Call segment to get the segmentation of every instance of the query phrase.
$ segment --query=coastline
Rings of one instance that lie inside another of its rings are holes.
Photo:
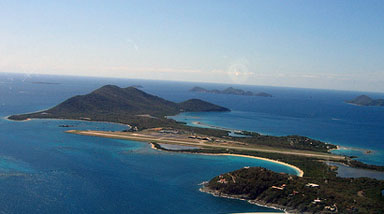
[[[342,147],[338,145],[337,144],[335,149],[329,149],[328,152],[332,153],[332,151],[340,150],[341,148]]]
[[[8,119],[9,115],[2,118],[9,121],[23,122],[27,122],[35,119],[40,120],[44,120],[73,121],[92,122],[107,123],[120,125],[130,127],[128,128],[132,127],[128,124],[113,122],[106,121],[88,120],[74,119],[52,118],[28,118],[24,120],[16,120]],[[283,162],[271,159],[258,157],[254,156],[246,155],[233,154],[227,153],[228,154],[223,153],[222,154],[205,154],[207,155],[221,155],[234,156],[250,158],[258,159],[266,161],[272,162],[286,166],[292,168],[297,172],[297,176],[302,177],[304,173],[301,169],[293,165]],[[339,151],[344,149],[351,150],[359,151],[365,154],[369,154],[373,152],[371,150],[360,148],[349,147],[337,145],[336,144],[337,148],[328,150],[332,154],[334,154],[333,151]],[[214,128],[219,128],[221,127],[211,126],[209,127]],[[200,154],[204,154],[206,153],[198,153]]]
[[[31,120],[31,118],[28,118],[24,120],[13,120],[8,118],[13,115],[9,115],[7,116],[2,117],[4,120],[16,122],[26,122]]]
[[[227,153],[221,153],[217,154],[209,153],[195,153],[197,154],[215,156],[228,156],[241,157],[255,159],[261,160],[278,164],[294,169],[297,173],[298,178],[299,177],[303,177],[304,173],[301,169],[295,166],[284,162],[271,159],[267,158],[260,157],[248,155],[233,154]],[[169,150],[164,150],[156,148],[157,147],[153,144],[155,143],[150,143],[152,149],[163,151],[167,151]],[[187,153],[189,152],[185,152],[183,153]],[[176,150],[175,152],[177,152]],[[193,154],[195,154],[194,152]]]
[[[119,125],[128,126],[130,128],[132,128],[132,126],[128,124],[121,123],[115,122],[104,121],[90,120],[72,119],[53,118],[28,118],[24,120],[14,120],[7,118],[13,115],[9,115],[4,117],[2,117],[6,120],[16,122],[26,122],[34,120],[50,120],[67,121],[72,121],[89,122],[93,122],[104,123],[115,124]]]
[[[239,196],[238,197],[226,194],[219,193],[210,189],[206,187],[204,185],[206,182],[201,182],[203,183],[199,184],[204,186],[198,189],[201,192],[210,194],[216,197],[219,197],[233,199],[247,201],[248,203],[262,207],[270,208],[282,211],[286,214],[290,213],[285,209],[281,207],[277,207],[280,205],[271,204],[267,204],[261,201],[253,200],[248,200],[243,198]],[[247,155],[243,155],[224,153],[219,154],[205,153],[197,153],[202,155],[219,156],[229,156],[242,157],[256,159],[262,160],[266,161],[283,165],[292,168],[300,174],[296,175],[299,177],[303,177],[304,173],[301,169],[297,167],[287,163],[270,159],[266,158],[259,157]],[[156,147],[154,143],[148,143],[151,145],[151,149],[157,150],[161,151],[172,152],[172,151],[160,149]],[[187,153],[189,152],[182,151],[184,152],[182,153]],[[194,153],[189,153],[190,154],[196,154]]]
[[[276,204],[271,204],[265,203],[262,201],[254,200],[250,200],[243,198],[240,196],[231,195],[219,192],[211,189],[205,186],[204,185],[206,184],[202,183],[203,187],[199,188],[199,191],[205,193],[209,194],[215,197],[225,198],[246,201],[251,204],[256,205],[260,207],[271,208],[277,210],[282,211],[286,214],[294,213],[298,213],[293,210],[290,212],[286,209]]]
[[[301,169],[295,166],[284,162],[271,159],[267,158],[260,157],[248,155],[233,154],[227,153],[214,154],[206,153],[198,153],[204,155],[221,156],[228,156],[241,157],[255,159],[261,160],[278,164],[294,169],[297,173],[298,178],[299,177],[303,177],[304,173]]]
[[[308,138],[316,139],[323,142],[335,145],[337,147],[332,149],[328,149],[329,154],[341,155],[346,157],[350,157],[354,160],[359,160],[357,159],[363,155],[371,155],[376,153],[375,149],[350,146],[341,145],[330,142],[329,141],[310,137]],[[229,131],[238,131],[235,129],[226,128],[222,127],[208,124],[198,121],[193,121],[192,124],[194,125],[211,128],[215,129],[219,129]],[[358,154],[353,156],[347,155],[349,154],[344,152],[347,151],[356,151],[361,153],[360,155]],[[264,133],[256,132],[262,135],[269,135]],[[366,162],[361,162],[365,164],[371,164]],[[347,104],[355,105],[357,104],[348,103]],[[277,136],[273,134],[272,134],[270,135]],[[372,165],[376,165],[376,164],[373,163]],[[378,165],[379,166],[384,166],[382,165]],[[362,105],[358,105],[356,106],[360,106]],[[352,167],[354,166],[350,166],[348,167]]]
[[[44,109],[36,111],[24,113],[21,114],[32,114],[42,112],[49,110],[49,108],[45,109]],[[19,121],[17,120],[13,120],[8,118],[14,115],[22,115],[20,114],[13,114],[11,115],[10,115],[3,117],[7,120],[14,121]],[[31,118],[28,118],[24,120],[18,120],[22,122],[24,121],[28,121],[28,119],[31,120]]]
[[[212,125],[198,121],[192,121],[191,123],[196,126],[198,127],[209,128],[221,130],[232,132],[238,132],[236,131],[243,132],[241,131],[246,131],[248,130],[243,130],[231,128],[227,128],[219,126]],[[263,135],[269,135],[261,132],[257,132],[258,134]],[[250,131],[248,132],[252,132],[254,131]],[[274,134],[273,136],[275,136]]]
[[[360,152],[364,154],[371,154],[375,152],[375,150],[370,149],[366,148],[362,148],[349,146],[337,146],[337,149],[333,149],[330,151],[336,151],[336,150],[340,151],[344,150],[349,151],[355,151]]]
[[[109,123],[127,126],[130,128],[132,128],[132,126],[128,124],[124,123],[114,122],[107,121],[91,120],[74,119],[54,118],[28,118],[24,120],[13,120],[8,118],[13,115],[7,115],[9,116],[5,116],[4,119],[10,121],[26,122],[34,119],[45,120],[61,120],[66,121],[64,120],[73,121],[83,121],[94,122]],[[237,131],[239,130],[227,128],[206,124],[199,121],[193,121],[192,124],[195,125],[199,126],[200,125],[204,127],[204,126],[208,128],[222,130],[232,132]],[[343,148],[338,145],[335,145],[338,147],[335,149],[330,149],[329,152],[335,150],[341,150],[339,149]],[[50,109],[43,109],[45,110],[41,110],[34,112],[30,112],[33,113],[37,113],[43,111],[48,110]],[[175,115],[170,115],[165,117],[170,117],[178,115],[177,114]],[[190,125],[185,125],[188,126]]]
[[[226,128],[212,125],[206,124],[199,121],[195,121],[191,122],[192,124],[197,126],[200,127],[209,128],[222,130],[227,131],[238,131],[238,130]]]

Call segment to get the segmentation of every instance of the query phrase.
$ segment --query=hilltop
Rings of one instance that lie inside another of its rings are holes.
[[[362,106],[384,106],[384,99],[373,99],[370,97],[366,95],[361,95],[352,100],[346,101],[348,103],[357,105]]]
[[[25,120],[31,118],[47,118],[70,119],[74,119],[98,121],[103,121],[128,123],[132,121],[134,122],[140,120],[142,124],[144,120],[149,120],[157,124],[162,123],[166,125],[174,122],[163,117],[170,115],[175,115],[181,112],[188,111],[196,112],[205,111],[230,111],[229,109],[198,99],[191,99],[181,103],[175,103],[147,93],[134,87],[121,88],[113,85],[106,85],[88,94],[75,96],[68,99],[56,106],[50,109],[34,113],[9,116],[10,120]],[[144,123],[149,123],[149,121],[144,121]],[[159,121],[153,121],[157,119]]]
[[[216,89],[210,90],[200,87],[195,87],[189,90],[192,92],[204,93],[221,94],[229,94],[233,95],[252,96],[257,96],[268,97],[272,97],[272,95],[264,92],[255,93],[250,91],[245,91],[241,89],[237,89],[232,87],[229,87],[223,90],[218,90]]]

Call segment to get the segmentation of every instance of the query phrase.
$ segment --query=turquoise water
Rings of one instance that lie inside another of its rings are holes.
[[[279,172],[296,173],[293,169],[265,161],[236,157],[181,154],[152,150],[147,143],[74,135],[63,132],[69,129],[123,130],[127,127],[115,124],[75,121],[41,120],[17,122],[0,119],[0,211],[7,213],[144,213],[217,213],[268,211],[274,210],[251,205],[243,201],[219,198],[198,191],[200,183],[220,174],[246,166],[262,166]],[[0,117],[19,113],[30,112],[48,108],[74,95],[87,93],[105,84],[114,84],[124,87],[131,85],[142,85],[145,91],[177,102],[192,98],[199,98],[228,107],[234,111],[226,113],[191,113],[179,115],[175,118],[191,123],[197,121],[212,125],[278,135],[295,134],[304,135],[349,147],[353,147],[373,150],[372,154],[364,154],[362,149],[338,151],[344,153],[359,154],[361,160],[370,163],[384,164],[383,152],[384,108],[369,108],[347,105],[343,101],[360,94],[359,92],[347,92],[285,88],[241,86],[244,90],[263,91],[273,94],[273,98],[232,96],[192,93],[187,90],[196,85],[211,89],[227,87],[222,85],[135,80],[47,76],[31,76],[0,73]],[[55,82],[60,84],[34,84],[33,81]],[[384,94],[367,94],[379,98]],[[74,127],[64,128],[58,125],[74,125]]]
[[[63,131],[70,129],[122,130],[127,128],[119,124],[61,120],[33,120],[25,122],[7,121],[4,117],[13,113],[29,112],[50,107],[67,96],[71,96],[66,90],[76,94],[84,92],[84,84],[77,84],[65,79],[53,79],[67,83],[58,85],[48,85],[32,84],[15,77],[10,82],[0,84],[0,156],[0,212],[5,213],[191,213],[220,213],[262,211],[267,213],[276,210],[255,206],[243,201],[219,198],[198,191],[200,183],[220,174],[247,166],[263,166],[279,172],[296,174],[295,170],[273,163],[240,157],[212,156],[173,153],[154,150],[146,143],[68,134]],[[73,125],[74,127],[64,128],[59,125]]]
[[[358,156],[358,160],[371,164],[384,165],[384,107],[367,107],[351,105],[344,102],[363,94],[376,98],[384,98],[384,93],[322,90],[314,89],[285,88],[261,86],[232,86],[246,90],[255,91],[262,91],[272,94],[273,98],[209,94],[188,92],[194,86],[199,86],[209,89],[222,89],[229,86],[223,84],[160,82],[156,84],[146,84],[144,89],[149,92],[174,101],[181,101],[191,98],[199,98],[231,109],[231,112],[185,113],[173,118],[190,123],[194,121],[199,121],[205,124],[227,128],[254,131],[265,134],[282,136],[295,134],[305,136],[346,147],[342,150],[333,152],[349,155]],[[373,151],[366,155],[366,150]]]
[[[25,212],[30,211],[46,213],[58,212],[63,213],[73,212],[134,213],[164,213],[219,213],[253,211],[271,211],[271,209],[261,208],[240,201],[217,198],[198,191],[198,184],[222,173],[246,166],[263,166],[279,172],[297,173],[293,170],[273,163],[244,158],[182,154],[158,151],[151,149],[149,145],[145,143],[67,134],[62,131],[68,129],[59,127],[64,121],[50,120],[34,120],[26,122],[13,122],[2,119],[0,123],[1,128],[0,155],[0,210],[6,212]],[[118,125],[87,122],[65,121],[65,124],[73,124],[84,129],[113,129],[118,130],[124,128]]]
[[[183,113],[172,118],[186,123],[193,126],[200,126],[193,123],[198,121],[204,124],[238,130],[245,130],[258,132],[263,134],[267,134],[280,136],[296,134],[309,137],[342,146],[340,150],[333,151],[333,153],[359,157],[357,159],[366,163],[380,165],[384,165],[384,122],[384,108],[376,107],[363,107],[344,104],[339,102],[340,112],[334,112],[335,117],[340,116],[337,120],[332,117],[320,117],[312,118],[287,116],[283,116],[276,114],[247,111],[236,111],[220,113]],[[361,118],[346,117],[342,119],[341,115],[345,109],[341,108],[342,105],[348,109],[353,108],[360,112],[362,117],[373,115],[371,119],[366,121],[359,121]],[[372,152],[367,153],[368,150]]]

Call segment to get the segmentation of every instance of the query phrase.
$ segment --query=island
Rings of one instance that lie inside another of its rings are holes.
[[[134,87],[121,88],[113,85],[106,85],[88,94],[75,96],[66,100],[55,107],[42,111],[33,113],[9,116],[8,119],[13,120],[25,120],[35,118],[67,119],[78,120],[99,121],[114,122],[132,125],[140,130],[147,128],[156,127],[160,125],[171,126],[178,126],[176,121],[167,118],[164,116],[175,115],[182,112],[217,111],[221,112],[230,111],[228,108],[223,107],[198,99],[192,99],[179,103],[175,103],[147,93]]]
[[[254,132],[236,130],[236,135],[230,136],[231,130],[210,127],[206,128],[193,126],[167,118],[171,115],[175,115],[184,112],[228,112],[230,109],[197,99],[190,99],[184,102],[176,103],[147,93],[134,87],[121,88],[113,85],[106,85],[87,94],[72,97],[52,108],[38,112],[8,116],[10,120],[22,120],[51,118],[62,119],[113,122],[127,125],[131,128],[120,131],[70,130],[65,132],[73,134],[139,141],[151,144],[152,148],[168,152],[179,152],[212,155],[227,155],[261,159],[290,167],[296,171],[297,176],[271,172],[266,169],[256,168],[241,169],[239,174],[234,172],[221,175],[207,183],[201,190],[217,195],[249,200],[254,203],[302,212],[311,212],[326,213],[337,211],[343,213],[353,211],[365,213],[370,205],[375,210],[382,210],[382,197],[376,194],[384,189],[382,181],[367,178],[357,179],[347,179],[338,177],[334,166],[328,166],[327,161],[337,162],[351,166],[384,171],[384,167],[365,164],[346,156],[332,154],[331,150],[339,148],[335,145],[299,135],[279,136],[264,135]],[[263,177],[267,179],[263,184],[257,177]],[[338,185],[344,190],[330,190]],[[173,145],[177,150],[170,149]],[[275,196],[275,190],[280,192]],[[307,184],[316,184],[308,187]],[[331,197],[339,197],[337,200]],[[167,147],[163,145],[172,145]]]
[[[241,89],[237,89],[232,87],[229,87],[223,90],[218,90],[216,89],[210,90],[200,87],[195,87],[189,90],[192,92],[204,93],[221,94],[239,95],[246,96],[255,96],[268,97],[272,97],[272,95],[264,92],[260,92],[256,93],[249,91],[245,91]]]
[[[362,106],[384,106],[384,99],[373,99],[370,97],[366,95],[361,95],[352,100],[346,101],[347,103]]]

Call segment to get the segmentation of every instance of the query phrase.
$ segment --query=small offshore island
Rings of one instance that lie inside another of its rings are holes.
[[[349,157],[331,154],[330,150],[337,149],[337,146],[302,136],[275,136],[263,135],[253,132],[243,131],[236,133],[248,137],[230,136],[229,131],[211,128],[192,127],[165,117],[183,112],[220,111],[230,111],[229,109],[198,99],[192,99],[179,103],[175,103],[147,93],[134,87],[122,88],[111,85],[106,85],[86,95],[75,96],[50,109],[34,113],[8,116],[9,120],[26,120],[36,118],[42,119],[47,118],[112,122],[130,125],[129,129],[117,132],[107,131],[92,131],[68,130],[67,133],[140,141],[151,143],[154,148],[166,151],[208,154],[242,155],[278,161],[299,169],[298,176],[278,173],[262,168],[248,167],[217,176],[203,186],[201,190],[218,196],[250,200],[250,202],[281,209],[289,212],[312,213],[379,213],[384,211],[384,198],[381,193],[384,188],[384,181],[368,178],[342,178],[338,177],[334,167],[327,165],[328,161],[343,163],[349,166],[384,171],[384,167],[364,164]],[[184,150],[170,150],[161,146],[161,144],[168,144],[189,147]]]
[[[346,101],[347,103],[362,106],[384,106],[384,99],[373,99],[370,97],[366,95],[361,95],[352,100]]]
[[[189,90],[192,92],[202,93],[221,94],[233,95],[250,96],[255,96],[268,97],[272,97],[272,95],[264,92],[255,93],[250,91],[245,91],[241,89],[237,89],[232,87],[229,87],[223,90],[218,90],[216,89],[210,90],[200,87],[195,87]]]

